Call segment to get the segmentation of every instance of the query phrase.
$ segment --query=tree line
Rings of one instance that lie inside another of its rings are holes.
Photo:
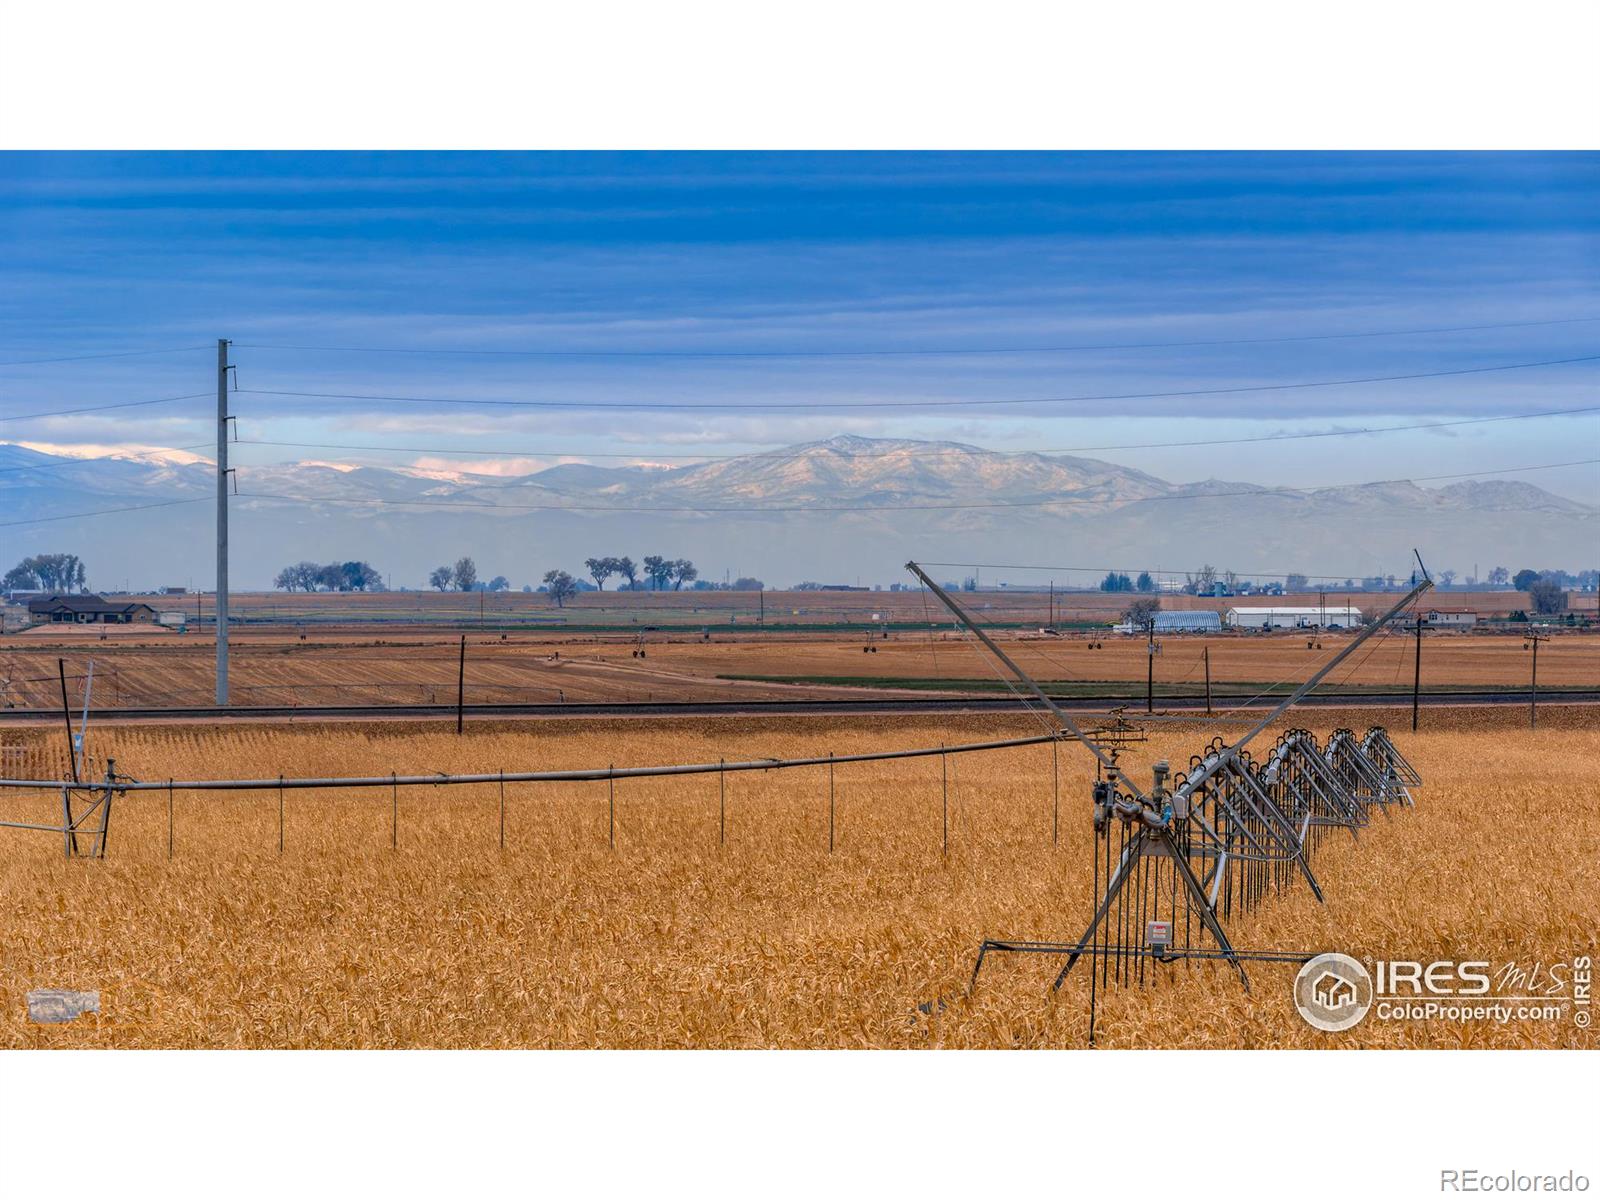
[[[447,565],[436,568],[429,574],[429,585],[438,591],[485,591],[496,592],[510,590],[510,581],[501,574],[485,582],[479,580],[475,561],[470,557],[462,557],[453,565]]]
[[[86,586],[86,567],[76,555],[65,553],[36,555],[24,558],[0,579],[0,586],[7,590],[40,590],[63,593],[82,592]]]
[[[667,590],[669,583],[673,592],[698,579],[698,571],[691,560],[652,555],[644,557],[640,565],[627,556],[592,557],[585,560],[585,568],[596,589],[603,591],[606,580],[619,576],[625,584],[617,590]],[[581,590],[580,582],[565,570],[553,569],[543,576],[542,589],[561,607]],[[649,587],[641,587],[642,580]]]
[[[382,574],[366,562],[354,561],[320,564],[309,561],[302,561],[282,569],[275,578],[273,587],[289,591],[313,592],[318,591],[359,592],[383,590]]]
[[[618,590],[668,590],[668,584],[675,591],[696,580],[699,574],[693,562],[687,559],[669,559],[663,556],[644,556],[642,564],[636,565],[629,556],[592,557],[585,560],[585,569],[595,582],[597,590],[604,590],[605,581],[613,577],[621,577],[625,585]],[[641,589],[641,579],[647,582],[648,588]]]
[[[599,556],[586,559],[583,566],[595,589],[603,591],[608,580],[621,579],[617,590],[679,591],[686,585],[741,591],[764,590],[762,580],[744,576],[730,584],[697,583],[700,574],[692,560],[652,555],[637,563],[629,556]],[[366,562],[354,561],[320,564],[305,560],[282,569],[273,584],[282,590],[357,592],[384,590],[382,574]],[[1573,576],[1563,571],[1524,569],[1513,574],[1505,567],[1495,567],[1486,578],[1491,586],[1509,586],[1529,594],[1535,614],[1552,615],[1567,611],[1567,586],[1589,587],[1597,577],[1592,571]],[[82,591],[85,586],[85,566],[72,554],[44,554],[23,559],[0,579],[0,586],[7,590]],[[1182,591],[1192,595],[1247,595],[1257,592],[1302,593],[1313,587],[1309,575],[1289,572],[1282,583],[1259,584],[1208,564],[1186,575]],[[503,574],[481,582],[474,559],[465,555],[453,564],[436,567],[428,576],[429,586],[440,591],[506,591],[512,586]],[[547,570],[540,586],[560,607],[590,586],[566,570]],[[1135,576],[1111,570],[1098,584],[1101,592],[1153,594],[1158,584],[1147,570]],[[1358,587],[1371,591],[1395,590],[1403,582],[1394,575],[1362,578]],[[1443,587],[1451,587],[1458,573],[1446,569],[1437,576]],[[1131,606],[1146,620],[1158,603]],[[1345,579],[1342,590],[1357,590],[1357,580]],[[975,591],[977,579],[969,579],[961,586]]]

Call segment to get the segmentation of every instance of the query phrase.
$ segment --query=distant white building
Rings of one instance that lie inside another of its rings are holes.
[[[1222,624],[1220,615],[1213,610],[1173,610],[1171,611],[1159,611],[1154,614],[1154,631],[1158,634],[1169,632],[1195,632],[1220,631]]]
[[[1430,607],[1419,610],[1414,610],[1409,614],[1414,621],[1419,614],[1423,623],[1429,627],[1442,628],[1473,628],[1477,621],[1478,615],[1475,609],[1460,607]]]
[[[1228,626],[1241,629],[1280,629],[1318,627],[1333,628],[1351,628],[1363,624],[1365,619],[1360,609],[1347,604],[1339,605],[1316,606],[1232,607],[1226,611],[1225,622]]]
[[[1221,616],[1213,610],[1168,610],[1153,613],[1154,634],[1220,632],[1222,625]],[[1113,626],[1113,632],[1126,634],[1147,632],[1148,624],[1135,625],[1124,621]]]

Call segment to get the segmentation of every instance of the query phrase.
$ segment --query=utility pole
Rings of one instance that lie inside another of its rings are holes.
[[[1542,640],[1547,640],[1548,635],[1542,635],[1536,632],[1530,632],[1529,638],[1532,652],[1532,666],[1530,682],[1530,729],[1536,728],[1537,680],[1537,659],[1539,644]]]
[[[1154,620],[1152,619],[1148,622],[1147,647],[1147,712],[1153,713],[1153,663],[1156,650],[1154,639]]]
[[[1422,643],[1422,614],[1420,608],[1416,612],[1415,635],[1415,655],[1412,724],[1412,731],[1417,732],[1419,723],[1420,679],[1420,659]]]
[[[228,664],[229,569],[228,564],[228,397],[228,340],[217,339],[217,448],[216,579],[215,621],[216,667],[215,700],[219,707],[229,704]]]
[[[464,672],[466,649],[466,635],[462,634],[460,640],[460,647],[458,665],[458,691],[456,731],[458,736],[462,735],[464,720]]]
[[[1049,581],[1049,616],[1047,624],[1051,628],[1055,628],[1055,609],[1053,579]]]
[[[1205,668],[1205,696],[1206,712],[1208,716],[1212,715],[1211,680],[1209,661],[1209,646],[1202,648]]]

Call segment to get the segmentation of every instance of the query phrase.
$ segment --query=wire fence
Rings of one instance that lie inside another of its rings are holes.
[[[105,857],[113,798],[131,793],[163,794],[166,801],[166,851],[169,858],[175,854],[177,798],[181,795],[243,792],[276,793],[278,801],[278,852],[284,849],[284,796],[290,792],[380,788],[390,796],[390,847],[398,848],[401,788],[498,785],[499,793],[498,838],[501,849],[506,847],[506,785],[602,782],[607,785],[607,840],[612,849],[617,845],[616,784],[618,780],[714,775],[718,776],[718,841],[725,845],[727,833],[727,775],[825,767],[828,781],[828,847],[831,854],[835,846],[835,770],[848,764],[939,758],[941,854],[949,854],[951,827],[950,800],[955,777],[949,758],[1057,743],[1062,735],[1053,733],[975,742],[851,753],[693,763],[535,771],[509,771],[325,777],[137,780],[117,773],[113,759],[105,761],[103,778],[90,778],[87,759],[81,780],[0,778],[0,789],[12,795],[35,793],[37,799],[60,799],[60,822],[0,820],[0,827],[61,834],[68,858],[82,856]],[[1059,779],[1053,751],[1049,780],[1052,814],[1059,813]],[[92,815],[99,822],[92,830],[85,824]]]

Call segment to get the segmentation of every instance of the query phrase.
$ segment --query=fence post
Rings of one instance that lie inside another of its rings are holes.
[[[719,757],[719,846],[725,845],[725,760]]]
[[[391,832],[391,850],[397,850],[398,819],[398,803],[397,780],[396,776],[392,771],[392,809]]]
[[[1051,741],[1052,755],[1052,845],[1059,845],[1059,781],[1058,758],[1059,740],[1055,739]]]
[[[608,769],[611,773],[608,777],[608,837],[610,849],[615,850],[615,794],[614,763],[609,765]]]
[[[500,776],[499,785],[499,849],[503,851],[505,847],[505,786],[503,767],[499,772]]]
[[[828,774],[829,814],[828,819],[828,846],[830,855],[834,852],[835,844],[835,790],[833,753],[830,749],[829,755]]]
[[[173,793],[173,780],[169,776],[168,799],[168,839],[167,856],[169,860],[173,857],[174,841],[174,816]]]
[[[941,743],[940,754],[942,785],[942,855],[947,858],[948,852],[948,765],[943,742]]]
[[[278,852],[281,856],[284,851],[284,790],[283,783],[284,778],[280,773],[278,804],[279,827]]]

